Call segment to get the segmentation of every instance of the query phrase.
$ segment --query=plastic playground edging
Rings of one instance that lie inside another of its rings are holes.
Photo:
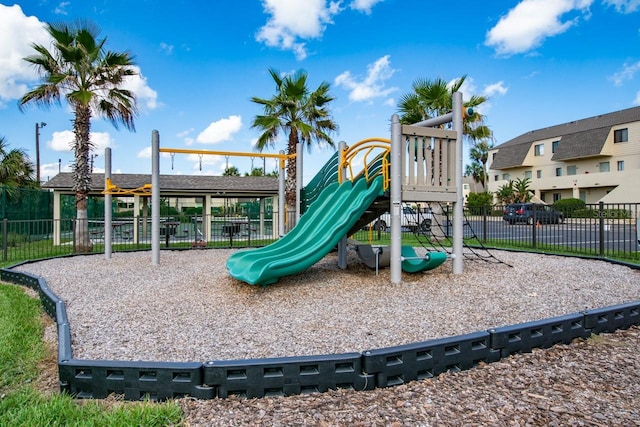
[[[582,311],[546,319],[490,329],[467,334],[354,353],[239,360],[214,360],[202,362],[165,362],[86,360],[73,358],[70,329],[65,303],[51,291],[43,278],[12,269],[27,262],[0,269],[0,280],[30,287],[38,292],[45,312],[56,322],[58,331],[58,361],[60,390],[78,398],[102,399],[112,394],[121,395],[126,401],[147,400],[157,401],[188,396],[200,399],[224,398],[233,395],[249,398],[292,395],[326,391],[341,388],[363,390],[400,385],[410,381],[435,377],[444,372],[470,369],[482,362],[487,363],[494,362],[515,353],[529,352],[536,348],[547,348],[560,343],[568,344],[577,338],[586,338],[593,334],[608,333],[640,324],[640,301]],[[640,269],[640,266],[631,264],[631,268]]]

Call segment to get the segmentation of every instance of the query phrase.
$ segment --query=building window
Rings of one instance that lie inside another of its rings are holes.
[[[624,162],[622,159],[621,161],[617,161],[617,170],[620,171],[624,171]]]
[[[495,151],[492,155],[492,161],[494,161],[497,154]]]
[[[556,176],[562,176],[562,168],[558,167],[560,168],[556,168]]]
[[[532,177],[532,171],[525,171],[524,174],[525,179],[531,179]]]
[[[538,144],[534,146],[534,155],[537,156],[543,156],[544,154],[544,144]]]
[[[553,193],[553,201],[554,203],[560,200],[561,200],[561,193]]]
[[[619,129],[614,131],[614,143],[627,142],[628,140],[628,128],[623,128],[625,129]]]
[[[599,172],[609,172],[610,170],[610,163],[608,162],[601,162],[599,165]]]
[[[569,165],[571,166],[567,166],[567,175],[576,175],[577,171],[577,167],[574,165]]]
[[[508,181],[510,180],[510,175],[509,173],[505,173],[502,175],[502,179]]]
[[[553,141],[552,144],[552,153],[556,153],[558,146],[560,141]]]
[[[498,181],[499,179],[499,175],[494,175],[494,181]]]
[[[542,178],[542,170],[537,170],[536,173],[537,178]]]

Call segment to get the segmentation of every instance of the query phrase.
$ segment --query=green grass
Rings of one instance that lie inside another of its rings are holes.
[[[39,300],[29,297],[20,286],[0,284],[0,364],[0,425],[5,426],[152,426],[178,426],[182,424],[182,414],[179,406],[174,402],[159,403],[143,402],[118,402],[108,405],[102,401],[78,401],[65,394],[45,395],[34,387],[39,373],[37,366],[48,354],[42,339],[43,329],[41,318],[43,312]]]

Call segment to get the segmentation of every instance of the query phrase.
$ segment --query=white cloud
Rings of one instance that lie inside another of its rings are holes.
[[[616,86],[621,86],[625,80],[632,80],[636,72],[640,71],[640,61],[632,64],[624,63],[622,70],[618,71],[612,75],[609,79],[613,81]]]
[[[161,50],[163,50],[166,54],[170,55],[173,53],[174,47],[173,45],[170,45],[164,42],[161,42],[160,45]]]
[[[495,48],[497,54],[506,56],[527,52],[540,46],[546,38],[563,33],[578,22],[580,15],[563,21],[561,17],[572,12],[578,12],[587,19],[590,13],[589,8],[594,0],[523,0],[505,15],[498,22],[486,35],[485,45]]]
[[[47,147],[53,151],[64,152],[72,150],[72,149],[75,138],[73,131],[66,130],[65,131],[53,132],[51,140],[46,143]],[[90,139],[93,145],[92,153],[99,155],[103,155],[105,147],[112,147],[114,143],[109,133],[103,132],[92,132],[90,135]]]
[[[194,130],[194,128],[189,128],[176,134],[177,137],[183,139],[185,145],[189,146],[193,144],[194,140],[190,135]]]
[[[22,59],[35,53],[30,45],[34,43],[49,46],[51,39],[45,28],[45,24],[33,16],[26,17],[18,4],[10,7],[0,4],[0,54],[0,107],[7,101],[18,99],[29,89],[29,84],[37,82],[39,77],[35,69]],[[149,87],[146,78],[142,75],[139,67],[133,66],[138,75],[127,78],[124,87],[135,93],[139,104],[144,108],[151,110],[158,107],[157,92]],[[58,7],[63,8],[69,4],[63,1]]]
[[[152,157],[152,148],[151,146],[148,146],[137,152],[136,158],[149,159]],[[161,158],[170,158],[170,153],[162,152],[160,153],[159,153]]]
[[[482,94],[487,97],[490,97],[496,94],[500,95],[504,95],[508,92],[508,88],[504,86],[504,81],[500,81],[495,83],[488,85],[483,89]]]
[[[226,158],[220,155],[207,154],[207,155],[189,154],[186,156],[186,160],[194,163],[194,168],[199,168],[200,164],[204,167],[216,166],[221,163],[225,164]]]
[[[66,10],[66,9],[70,4],[70,2],[66,1],[64,1],[60,3],[59,4],[54,10],[54,13],[60,15],[67,15],[68,13]]]
[[[636,95],[636,96],[633,102],[633,105],[640,105],[640,90]]]
[[[385,88],[385,81],[392,77],[396,70],[391,67],[389,60],[390,56],[386,55],[375,62],[367,66],[367,74],[362,80],[358,81],[355,77],[351,75],[350,71],[346,71],[339,75],[334,80],[335,85],[349,90],[349,99],[356,102],[361,101],[369,101],[375,98],[385,97],[399,89],[395,87]]]
[[[133,68],[137,74],[133,76],[127,76],[123,86],[126,89],[131,91],[136,95],[138,106],[151,110],[156,109],[159,105],[157,101],[157,92],[150,87],[147,83],[147,79],[143,75],[140,68],[137,65],[131,68]]]
[[[197,136],[196,141],[203,144],[214,144],[225,141],[230,141],[235,133],[236,133],[242,128],[242,121],[240,116],[236,115],[232,115],[227,118],[219,120],[211,123],[208,127]]]
[[[356,10],[361,11],[367,14],[370,14],[372,9],[374,5],[384,0],[353,0],[350,6],[351,8]]]
[[[333,17],[345,10],[341,6],[342,0],[335,1],[319,0],[262,0],[264,12],[270,16],[266,24],[260,28],[256,36],[256,41],[264,43],[268,46],[292,51],[298,60],[303,60],[308,56],[305,40],[320,38],[328,26],[333,23]],[[350,3],[352,9],[369,14],[373,6],[382,0],[354,0]]]
[[[137,152],[136,158],[149,159],[152,157],[152,147],[150,146],[148,146]]]
[[[7,101],[20,98],[28,89],[26,82],[35,80],[37,76],[35,71],[23,58],[33,53],[30,43],[48,44],[49,36],[42,22],[33,16],[26,17],[19,5],[7,6],[0,4],[0,45],[0,107]]]
[[[42,180],[48,180],[56,175],[60,172],[72,172],[72,164],[67,162],[54,162],[52,163],[41,164],[40,171],[40,175]],[[94,166],[94,171],[96,171]]]
[[[606,5],[615,7],[616,11],[627,14],[632,13],[640,9],[640,0],[603,0],[603,3]]]
[[[327,6],[326,0],[308,0],[303,2],[296,0],[263,0],[264,11],[271,16],[266,24],[261,28],[256,36],[257,42],[263,42],[268,46],[293,51],[299,61],[307,57],[306,45],[297,39],[310,39],[320,37],[326,28],[327,24],[332,23],[332,17],[340,11],[339,3],[330,2]]]

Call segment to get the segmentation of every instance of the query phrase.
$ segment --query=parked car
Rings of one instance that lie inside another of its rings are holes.
[[[403,205],[403,212],[401,216],[401,225],[403,228],[407,228],[413,231],[429,232],[431,228],[433,217],[431,210],[427,208],[423,211],[417,211],[409,205]],[[391,216],[389,212],[386,212],[371,224],[370,224],[374,229],[384,231],[391,225]]]
[[[564,219],[562,212],[555,210],[550,206],[538,203],[514,203],[509,205],[504,209],[503,216],[503,220],[507,221],[510,224],[520,223],[533,224],[534,222],[559,224],[563,223]]]

